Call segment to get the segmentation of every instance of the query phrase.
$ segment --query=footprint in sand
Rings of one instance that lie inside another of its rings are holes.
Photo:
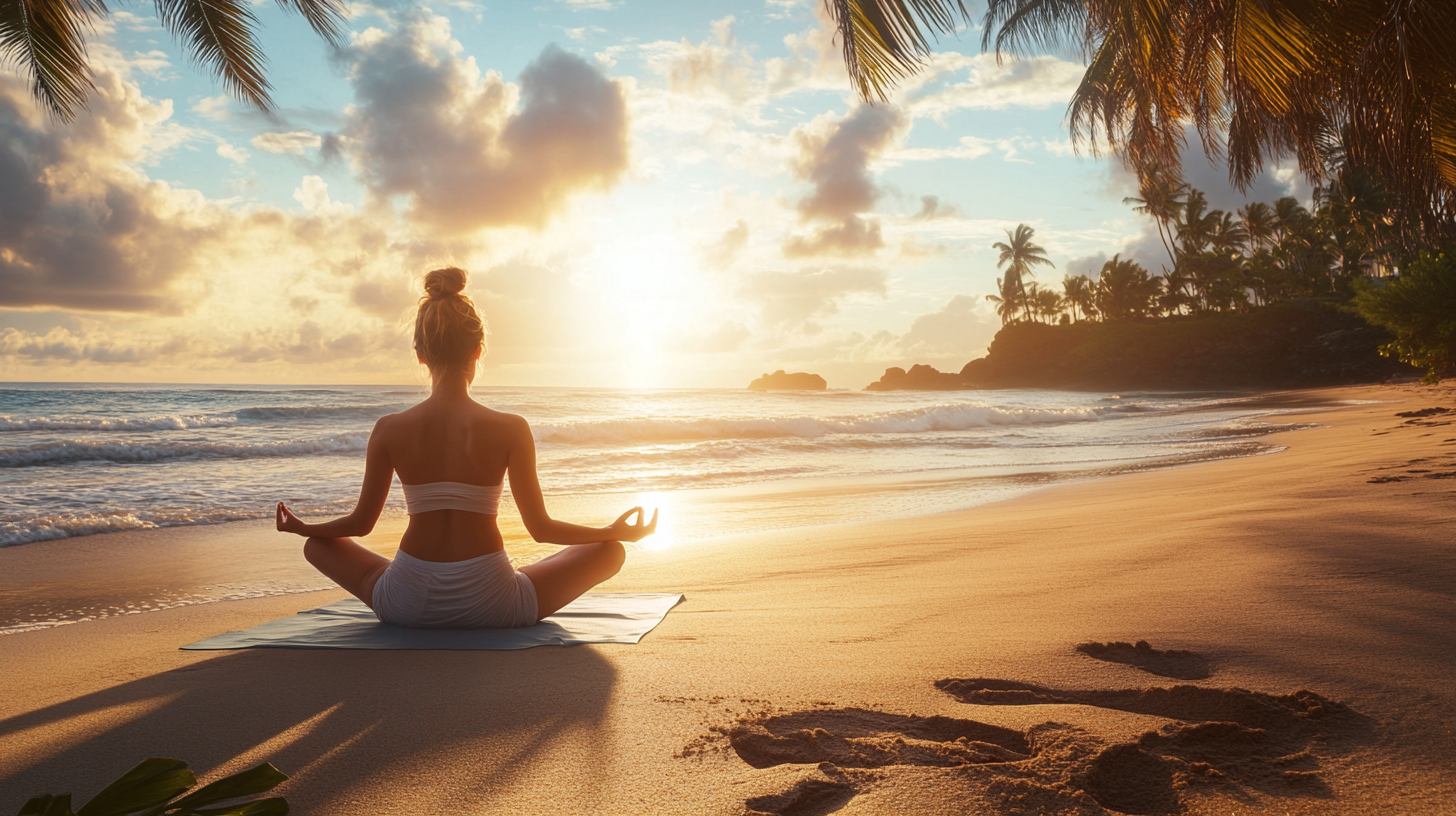
[[[1364,730],[1364,718],[1339,703],[1305,690],[1279,696],[1241,689],[1214,689],[1188,685],[1134,689],[1057,689],[1004,680],[951,678],[935,682],[936,688],[969,705],[1080,705],[1166,717],[1176,722],[1127,742],[1109,743],[1075,726],[1050,721],[1019,731],[971,720],[940,716],[924,717],[853,708],[751,716],[718,730],[745,764],[771,772],[762,782],[773,791],[744,799],[748,816],[820,816],[831,813],[912,811],[949,807],[956,812],[1044,814],[1167,814],[1185,809],[1187,797],[1223,795],[1247,802],[1251,794],[1280,797],[1330,797],[1309,747],[1319,743],[1324,751]]]
[[[1098,660],[1130,665],[1150,674],[1182,680],[1197,680],[1209,678],[1211,670],[1210,661],[1204,656],[1193,651],[1155,649],[1146,641],[1138,641],[1134,644],[1119,641],[1107,643],[1088,642],[1077,645],[1075,650]]]

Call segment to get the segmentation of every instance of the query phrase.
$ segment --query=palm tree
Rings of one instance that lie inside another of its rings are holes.
[[[1262,202],[1251,202],[1238,211],[1240,216],[1251,250],[1256,253],[1273,239],[1275,232],[1275,216],[1269,205]]]
[[[1031,241],[1035,229],[1023,223],[1017,226],[1015,232],[1006,229],[1008,242],[996,242],[992,248],[999,250],[998,267],[1006,266],[1006,286],[1014,289],[1025,309],[1027,318],[1031,319],[1030,304],[1026,296],[1025,279],[1034,277],[1033,267],[1037,265],[1054,265],[1045,255],[1045,249]]]
[[[1207,211],[1207,199],[1202,191],[1191,189],[1180,214],[1174,225],[1176,238],[1177,262],[1181,264],[1185,258],[1198,256],[1208,249],[1222,224],[1222,210]]]
[[[986,296],[986,300],[997,304],[996,311],[1001,318],[1004,326],[1013,321],[1020,308],[1018,290],[1003,283],[1003,278],[997,278],[997,287],[999,294]]]
[[[1095,312],[1095,290],[1092,282],[1087,275],[1064,276],[1063,283],[1063,299],[1072,312],[1073,319],[1089,319]]]
[[[1046,323],[1052,323],[1058,316],[1063,314],[1066,304],[1064,298],[1053,289],[1036,287],[1030,296],[1036,311],[1044,318]]]
[[[1114,320],[1145,316],[1157,299],[1162,287],[1159,278],[1149,276],[1144,268],[1132,260],[1120,260],[1120,253],[1104,264],[1099,276],[1097,296],[1097,310],[1108,320]]]
[[[1123,198],[1123,203],[1132,205],[1135,213],[1153,217],[1157,226],[1160,238],[1172,262],[1176,265],[1176,258],[1170,240],[1171,226],[1182,213],[1189,186],[1174,174],[1166,171],[1160,171],[1149,175],[1140,186],[1140,196]]]
[[[1412,214],[1430,237],[1456,236],[1456,64],[1449,44],[1456,40],[1456,3],[1407,0],[1227,0],[1220,2],[1178,2],[1138,0],[988,0],[982,24],[982,47],[1003,54],[1027,54],[1066,46],[1084,55],[1089,66],[1070,103],[1068,121],[1074,142],[1096,150],[1105,143],[1145,180],[1161,168],[1180,166],[1187,123],[1194,126],[1207,156],[1227,155],[1231,180],[1245,189],[1268,161],[1293,152],[1306,176],[1317,182],[1323,175],[1321,156],[1336,139],[1351,161],[1390,185],[1403,210]],[[928,36],[952,33],[969,16],[961,0],[825,0],[841,36],[847,68],[863,96],[877,95],[919,69],[930,52]]]
[[[87,36],[110,12],[104,0],[0,0],[0,62],[14,62],[30,75],[32,95],[62,121],[70,121],[84,105],[94,86],[87,53]],[[221,80],[228,92],[263,111],[272,110],[271,87],[264,75],[264,57],[254,35],[258,24],[249,0],[155,0],[157,15],[163,26],[181,40],[188,55]],[[298,12],[330,45],[342,45],[346,10],[343,0],[276,0],[285,10]]]
[[[1241,256],[1245,247],[1249,241],[1249,235],[1242,223],[1234,214],[1219,210],[1215,210],[1209,215],[1217,216],[1210,239],[1210,246],[1214,251],[1233,256]]]

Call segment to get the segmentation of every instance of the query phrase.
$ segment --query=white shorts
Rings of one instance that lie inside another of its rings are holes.
[[[504,550],[457,562],[425,562],[400,550],[373,587],[372,607],[381,622],[412,628],[499,628],[528,626],[537,623],[538,603],[534,586],[528,576],[515,570]]]

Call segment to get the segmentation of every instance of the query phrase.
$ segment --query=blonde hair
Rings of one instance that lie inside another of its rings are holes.
[[[432,270],[423,279],[424,295],[418,303],[413,345],[419,359],[435,374],[458,371],[473,379],[477,351],[483,353],[485,342],[485,326],[471,299],[462,293],[468,277],[464,270],[453,266]]]

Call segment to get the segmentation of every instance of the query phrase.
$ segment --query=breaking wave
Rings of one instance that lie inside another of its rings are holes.
[[[122,464],[137,464],[200,459],[252,459],[270,457],[290,457],[363,452],[367,447],[368,433],[344,433],[318,439],[307,439],[247,444],[234,444],[199,441],[158,441],[136,442],[75,440],[63,440],[22,447],[0,448],[0,468],[15,468],[59,465],[83,462],[106,462]]]
[[[1050,425],[1097,420],[1108,416],[1149,410],[1143,405],[1053,409],[1005,409],[979,404],[948,404],[858,416],[836,417],[816,417],[810,416],[767,418],[620,419],[535,425],[534,433],[538,443],[581,444],[635,441],[642,442],[706,439],[813,438],[836,434],[903,434],[968,430],[978,428]]]

